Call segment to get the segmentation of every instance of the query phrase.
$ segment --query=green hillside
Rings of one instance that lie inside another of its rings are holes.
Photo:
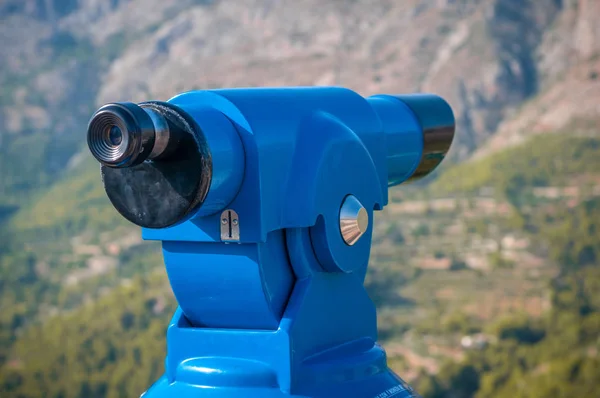
[[[503,152],[481,161],[460,165],[448,171],[432,188],[447,192],[473,192],[492,185],[500,195],[506,195],[515,206],[517,216],[521,221],[524,230],[543,247],[547,259],[559,265],[559,273],[548,282],[551,308],[538,319],[522,315],[509,316],[489,324],[486,330],[498,340],[481,351],[471,351],[460,363],[448,361],[434,377],[421,375],[417,384],[421,393],[426,397],[437,398],[486,397],[592,397],[600,388],[600,301],[597,293],[600,288],[600,235],[598,231],[600,219],[600,192],[590,195],[594,182],[597,187],[600,175],[600,140],[595,137],[575,137],[567,135],[535,137],[520,147]],[[578,204],[571,198],[562,197],[535,201],[531,194],[533,187],[566,186],[579,187]]]
[[[596,292],[600,287],[598,223],[600,219],[600,200],[593,190],[600,174],[596,161],[600,156],[599,138],[553,135],[536,137],[522,145],[479,162],[478,166],[460,165],[449,170],[430,188],[430,195],[422,214],[410,209],[410,198],[395,190],[393,202],[376,221],[375,242],[366,285],[378,307],[380,335],[395,369],[419,387],[425,397],[490,397],[584,396],[598,386],[598,351],[600,347],[600,305]],[[156,244],[136,242],[139,231],[121,220],[105,198],[96,164],[87,159],[5,224],[3,232],[7,238],[0,247],[0,292],[3,311],[0,317],[0,396],[81,398],[130,397],[141,393],[162,371],[166,325],[174,307]],[[469,259],[469,245],[478,240],[503,242],[508,235],[530,240],[532,245],[521,251],[500,246],[481,253],[488,266],[476,269]],[[479,350],[460,349],[461,336],[477,333],[487,336],[486,348]],[[114,259],[116,265],[90,276],[86,274],[90,259]],[[508,197],[505,213],[483,213],[477,206],[493,201],[500,208]],[[477,196],[479,189],[492,186],[497,198]],[[535,187],[558,190],[558,195],[536,195]],[[454,208],[439,207],[451,192]],[[577,195],[564,196],[564,188],[577,187]],[[117,252],[110,251],[115,242],[122,244]],[[77,284],[66,283],[76,276]],[[538,260],[528,263],[533,254]]]
[[[159,377],[163,370],[165,347],[165,327],[175,308],[168,285],[161,273],[155,273],[146,277],[139,277],[90,305],[84,305],[78,311],[49,319],[43,325],[30,327],[14,345],[11,357],[1,372],[2,384],[0,391],[15,397],[65,397],[109,398],[137,396]]]
[[[475,397],[482,398],[492,398],[515,397],[519,398],[550,397],[593,397],[600,387],[600,300],[597,294],[600,288],[600,269],[596,262],[593,267],[585,268],[574,272],[566,271],[559,277],[553,280],[550,288],[552,308],[541,319],[535,320],[522,316],[513,316],[489,326],[499,341],[481,351],[470,352],[461,363],[447,362],[436,376],[422,376],[416,384],[423,397],[438,398]],[[596,216],[600,215],[600,201],[595,201]],[[595,226],[600,218],[596,218]],[[596,248],[600,247],[596,241]]]
[[[600,138],[575,136],[567,134],[552,134],[534,137],[519,147],[499,153],[482,160],[462,164],[450,169],[430,187],[432,192],[453,194],[475,192],[487,187],[494,187],[495,194],[507,198],[516,211],[513,220],[537,240],[546,244],[548,257],[564,267],[576,267],[594,264],[600,259],[597,231],[594,221],[600,219],[596,198],[576,205],[567,201],[579,201],[600,195],[600,144]],[[535,188],[554,188],[552,196],[535,197]],[[561,188],[571,188],[567,196],[561,196]]]
[[[600,164],[598,157],[600,142],[597,137],[574,136],[568,130],[557,134],[547,134],[535,137],[518,147],[500,152],[479,160],[466,162],[449,169],[431,187],[434,193],[464,193],[475,192],[484,187],[497,188],[499,192],[505,193],[518,198],[521,189],[534,187],[572,184],[575,178],[591,174],[599,175],[600,171]]]
[[[161,266],[159,243],[147,242],[142,245],[138,230],[122,219],[110,204],[102,187],[98,164],[89,156],[80,164],[63,174],[59,180],[48,189],[21,203],[12,217],[0,224],[0,300],[2,307],[0,314],[0,364],[7,360],[10,348],[19,334],[33,325],[45,322],[46,318],[77,309],[84,303],[95,299],[118,287],[125,279],[152,271]]]
[[[43,193],[31,204],[24,208],[13,217],[11,226],[15,231],[31,233],[36,230],[40,235],[47,234],[51,236],[60,236],[76,234],[88,228],[92,228],[96,231],[100,231],[117,226],[127,225],[110,203],[100,181],[100,167],[96,160],[86,152],[83,161],[64,175],[60,180]]]

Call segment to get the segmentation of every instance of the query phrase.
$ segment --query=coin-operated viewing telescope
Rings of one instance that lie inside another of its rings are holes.
[[[312,88],[261,88],[194,91],[178,95],[167,102],[115,103],[103,106],[93,116],[88,129],[88,147],[99,162],[106,191],[114,207],[130,222],[142,227],[143,239],[161,241],[168,276],[179,307],[167,329],[166,373],[143,396],[147,398],[230,397],[258,398],[281,397],[337,397],[352,398],[414,397],[418,394],[388,368],[384,351],[377,343],[376,311],[363,286],[370,252],[374,212],[386,206],[389,187],[426,176],[443,160],[453,140],[455,125],[452,110],[444,100],[434,95],[379,95],[367,98],[344,88],[318,87]]]

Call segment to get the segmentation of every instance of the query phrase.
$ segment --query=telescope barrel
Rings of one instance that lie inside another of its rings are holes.
[[[102,106],[93,116],[88,127],[87,140],[92,155],[100,162],[105,189],[113,205],[126,219],[141,227],[158,229],[172,226],[194,215],[205,216],[221,212],[237,196],[244,178],[247,150],[242,144],[239,128],[246,123],[244,116],[252,117],[253,123],[246,128],[257,129],[250,137],[259,152],[279,163],[273,173],[284,173],[301,132],[297,131],[299,120],[316,111],[330,112],[356,131],[367,142],[372,137],[377,137],[387,153],[378,153],[376,163],[381,170],[380,183],[389,187],[423,178],[432,172],[446,156],[454,137],[455,121],[452,110],[445,100],[433,94],[379,95],[362,100],[349,90],[319,88],[307,89],[291,88],[262,90],[245,89],[214,92],[197,91],[177,96],[167,102],[152,101],[140,103],[113,103]],[[228,99],[235,100],[247,115],[240,117],[239,110]],[[348,107],[335,107],[339,103],[347,103]],[[253,162],[261,161],[255,154]],[[277,178],[284,182],[284,174]],[[282,185],[275,185],[273,189],[280,189]]]
[[[411,94],[409,95],[378,95],[368,99],[382,121],[386,139],[388,178],[388,186],[394,186],[407,182],[415,181],[428,175],[442,162],[450,148],[455,133],[455,119],[451,108],[445,100],[438,96],[430,94]]]

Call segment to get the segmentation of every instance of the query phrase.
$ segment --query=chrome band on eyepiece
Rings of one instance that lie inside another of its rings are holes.
[[[440,97],[432,94],[412,94],[410,95],[399,95],[393,96],[401,101],[413,112],[421,127],[423,136],[423,152],[418,166],[412,175],[407,181],[414,181],[423,178],[429,174],[442,162],[449,150],[453,140],[455,131],[455,120],[453,112],[448,103]]]
[[[157,158],[163,154],[166,150],[168,146],[170,137],[170,130],[167,122],[165,118],[154,110],[147,108],[142,108],[150,117],[152,121],[154,128],[155,134],[155,138],[154,145],[150,154],[148,158],[153,159]]]

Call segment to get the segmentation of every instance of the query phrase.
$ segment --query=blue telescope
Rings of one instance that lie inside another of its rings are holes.
[[[255,88],[196,91],[180,94],[165,102],[111,103],[96,111],[88,127],[88,146],[99,163],[106,192],[114,207],[127,219],[142,228],[143,239],[161,241],[168,277],[179,306],[167,329],[166,373],[142,396],[146,398],[225,398],[324,397],[387,398],[418,397],[417,393],[388,367],[385,352],[377,343],[376,310],[364,287],[371,245],[374,212],[387,204],[389,187],[423,177],[438,166],[450,148],[456,128],[452,110],[442,98],[430,94],[362,96],[350,90],[336,87]]]

